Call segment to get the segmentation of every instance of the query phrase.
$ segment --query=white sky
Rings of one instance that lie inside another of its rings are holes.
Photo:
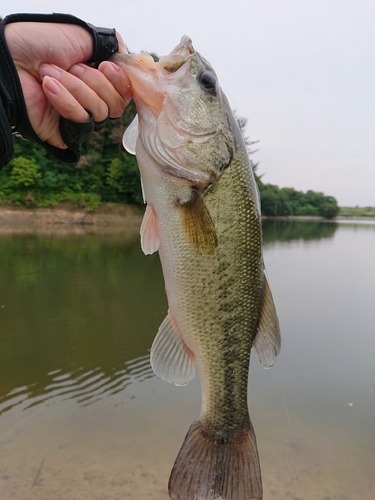
[[[121,33],[131,52],[146,51],[155,52],[160,56],[171,51],[185,33],[190,36],[197,51],[210,61],[217,73],[221,84],[239,115],[248,119],[246,134],[253,140],[260,140],[252,160],[259,163],[258,172],[265,175],[262,181],[305,191],[310,189],[334,196],[342,206],[375,206],[375,0],[369,0],[140,0],[79,0],[14,0],[0,6],[0,16],[18,12],[64,12],[73,14],[93,24],[115,28]]]

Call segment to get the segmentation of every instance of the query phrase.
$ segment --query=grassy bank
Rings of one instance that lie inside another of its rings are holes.
[[[360,207],[356,206],[358,207],[340,207],[340,210],[338,216],[341,217],[375,217],[375,207]]]

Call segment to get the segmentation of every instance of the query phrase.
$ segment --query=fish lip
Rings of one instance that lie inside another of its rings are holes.
[[[147,66],[141,62],[135,57],[137,54],[116,53],[111,56],[109,60],[113,62],[123,69],[127,74],[131,82],[134,76],[138,72],[143,75],[146,75],[152,79],[156,82],[158,79],[157,72],[158,66],[155,61],[152,66],[149,65]]]
[[[135,57],[131,54],[120,53],[116,53],[111,56],[110,60],[119,66],[124,65],[131,69],[135,69],[139,71],[147,72],[151,72],[155,73],[157,69],[160,68],[168,73],[174,73],[193,57],[195,53],[191,54],[179,54],[181,53],[171,54],[160,57],[159,61],[155,62],[154,67],[150,66],[146,66],[142,63]]]
[[[178,45],[171,51],[169,55],[171,56],[179,54],[180,55],[191,55],[196,53],[194,47],[193,49],[192,41],[190,37],[186,35],[183,35]]]
[[[158,67],[161,68],[169,73],[175,72],[197,53],[196,52],[192,44],[191,38],[185,34],[181,39],[180,43],[171,51],[169,55],[161,56],[158,62],[155,62],[155,68],[147,67],[148,71],[156,70]],[[144,69],[146,67],[131,54],[125,53],[116,53],[111,56],[110,60],[115,63],[119,64],[123,64],[129,67],[139,69],[137,70]]]
[[[121,63],[137,69],[142,68],[144,68],[144,64],[143,66],[138,60],[133,57],[133,55],[126,53],[115,53],[110,57],[110,61],[111,61],[117,64]]]
[[[137,104],[137,94],[140,98],[140,102],[143,102],[147,104],[153,112],[160,113],[164,99],[164,92],[160,88],[160,68],[150,55],[146,54],[148,61],[147,65],[137,59],[137,55],[118,53],[111,55],[110,60],[119,66],[127,75],[133,88],[133,98]],[[134,90],[139,87],[138,91]]]

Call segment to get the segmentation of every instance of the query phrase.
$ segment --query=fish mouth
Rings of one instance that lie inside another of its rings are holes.
[[[185,55],[185,56],[194,54],[195,53],[195,49],[193,48],[192,41],[190,37],[186,35],[183,35],[178,45],[171,51],[169,55]]]
[[[192,54],[188,55],[174,54],[163,56],[156,62],[149,54],[143,53],[136,55],[117,53],[111,56],[111,61],[124,68],[131,81],[135,78],[133,74],[134,70],[150,74],[154,73],[160,68],[168,73],[174,73],[184,65],[188,61],[192,58]]]
[[[155,72],[159,67],[169,73],[174,73],[179,69],[196,53],[193,47],[190,37],[184,35],[181,39],[180,43],[171,51],[169,55],[162,56],[159,61],[155,61],[152,56],[146,53],[135,54],[121,53],[116,53],[111,56],[111,60],[121,66],[125,66],[130,71],[129,78],[132,79],[131,68],[140,71]]]
[[[157,113],[161,111],[164,99],[164,93],[161,89],[160,81],[164,75],[175,73],[193,58],[196,53],[193,48],[191,39],[185,35],[175,49],[173,49],[169,55],[162,56],[159,61],[155,61],[152,56],[146,53],[134,54],[120,53],[116,53],[111,56],[111,61],[121,67],[127,75],[134,89],[134,95],[138,94],[141,99]]]
[[[179,68],[185,64],[195,53],[195,51],[193,47],[191,38],[185,35],[181,39],[180,43],[171,51],[169,55],[163,56],[159,59],[159,65],[166,71],[170,73],[176,72]]]
[[[187,56],[178,54],[174,54],[172,55],[162,56],[159,60],[159,64],[161,68],[162,68],[169,73],[173,73],[177,71],[179,69],[192,57],[191,55]]]

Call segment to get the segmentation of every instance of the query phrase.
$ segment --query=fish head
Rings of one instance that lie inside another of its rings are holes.
[[[112,59],[125,70],[133,86],[133,96],[138,112],[138,132],[144,148],[165,173],[189,180],[197,189],[204,189],[219,179],[222,173],[230,163],[233,156],[234,140],[230,118],[231,113],[226,98],[219,85],[217,76],[211,65],[195,50],[189,37],[184,36],[179,44],[169,55],[161,57],[157,62],[148,54],[131,55],[127,54],[116,54]]]

